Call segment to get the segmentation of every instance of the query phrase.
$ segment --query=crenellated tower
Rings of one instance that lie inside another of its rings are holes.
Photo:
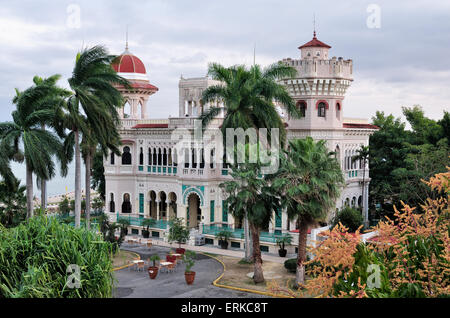
[[[315,30],[312,38],[314,39],[299,47],[301,54],[301,59],[296,59],[286,58],[281,61],[297,69],[298,73],[295,78],[283,79],[282,81],[295,101],[297,106],[303,114],[303,118],[299,119],[285,118],[288,124],[290,129],[334,129],[343,127],[343,111],[344,107],[343,102],[346,91],[353,80],[351,59],[345,60],[341,57],[337,58],[335,57],[329,58],[329,51],[331,47],[317,39]]]

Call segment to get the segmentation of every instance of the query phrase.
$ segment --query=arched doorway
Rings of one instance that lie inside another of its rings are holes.
[[[188,220],[187,225],[190,228],[197,228],[199,223],[201,222],[201,215],[200,200],[199,196],[195,193],[191,193],[188,197],[187,202],[188,203],[187,210],[187,214],[186,219]]]
[[[156,192],[154,191],[150,191],[149,194],[149,199],[150,197],[149,204],[149,216],[154,219],[158,218],[157,217],[157,213],[156,198]]]
[[[159,219],[167,220],[167,196],[165,192],[161,191],[159,194],[159,213],[160,211]]]
[[[177,197],[175,193],[174,192],[170,192],[168,196],[168,202],[169,200],[168,207],[168,216],[169,220],[174,218],[177,217],[177,202],[176,204]]]

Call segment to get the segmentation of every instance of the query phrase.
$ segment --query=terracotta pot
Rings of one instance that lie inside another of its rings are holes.
[[[155,279],[158,273],[158,267],[156,267],[150,266],[152,267],[148,267],[148,272],[150,279]]]
[[[187,284],[189,285],[193,284],[195,278],[195,274],[197,273],[190,271],[192,272],[185,272],[185,279]]]
[[[185,253],[185,249],[183,248],[177,248],[176,251],[177,254],[184,254]]]

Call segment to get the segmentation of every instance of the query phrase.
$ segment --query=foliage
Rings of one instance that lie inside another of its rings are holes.
[[[289,259],[284,262],[284,266],[289,272],[294,273],[296,272],[297,266],[297,258],[292,258],[290,259]]]
[[[95,212],[96,211],[102,211],[105,205],[105,204],[104,200],[100,197],[97,197],[93,199],[92,206]]]
[[[128,228],[130,225],[131,224],[129,219],[125,218],[119,218],[117,221],[117,223],[120,227],[120,233],[121,236],[125,236],[127,234],[128,230]]]
[[[284,125],[276,109],[274,102],[282,106],[291,117],[300,118],[302,113],[295,107],[295,103],[289,94],[284,85],[280,84],[277,80],[284,78],[291,78],[295,76],[297,72],[295,68],[280,62],[269,66],[263,70],[259,65],[254,65],[249,69],[242,65],[237,65],[226,68],[218,64],[214,63],[210,64],[208,70],[208,75],[214,79],[222,82],[223,84],[210,86],[203,92],[202,99],[203,103],[214,102],[218,100],[223,100],[225,106],[226,114],[222,126],[223,136],[226,136],[225,132],[227,128],[241,128],[245,130],[251,127],[258,129],[261,128],[269,128],[268,135],[270,138],[270,128],[278,128],[281,136],[281,143],[284,144],[286,134]],[[221,111],[221,107],[211,107],[200,116],[203,126],[207,126]]]
[[[20,185],[20,180],[13,180],[11,185],[9,185],[5,182],[0,182],[0,224],[8,228],[17,226],[20,223],[25,220],[26,214],[26,199],[25,192],[26,188]]]
[[[297,260],[299,271],[301,271],[297,277],[300,284],[304,279],[304,263],[306,260],[306,244],[308,227],[320,221],[325,221],[329,212],[335,205],[336,200],[339,196],[344,183],[344,178],[339,163],[336,158],[334,153],[328,151],[325,140],[321,140],[316,142],[310,136],[305,139],[295,139],[289,141],[289,149],[284,151],[284,155],[280,157],[280,167],[275,174],[268,176],[269,180],[272,180],[272,187],[280,194],[282,205],[286,209],[289,220],[296,219],[299,227],[298,256]]]
[[[71,208],[71,204],[66,196],[64,196],[64,198],[58,205],[59,209],[59,213],[62,215],[68,215],[72,209]]]
[[[183,254],[183,261],[186,265],[185,271],[186,273],[191,272],[191,270],[195,263],[195,259],[196,253],[192,251],[188,250]]]
[[[348,228],[349,232],[355,232],[359,227],[363,225],[363,218],[360,211],[356,209],[351,207],[346,206],[341,209],[342,210],[337,211],[332,221],[331,222],[331,227],[335,227],[336,225],[340,223],[343,225]]]
[[[361,244],[359,232],[351,233],[341,223],[326,233],[327,238],[311,250],[315,264],[307,273],[313,278],[302,286],[305,290],[297,292],[290,290],[284,291],[293,296],[315,295],[324,297],[450,297],[450,239],[449,235],[450,213],[449,203],[450,189],[450,166],[448,172],[437,174],[425,183],[433,190],[438,192],[441,196],[434,199],[428,198],[422,207],[423,213],[417,213],[415,209],[403,203],[400,211],[394,206],[394,213],[395,221],[388,218],[378,223],[374,230],[378,233],[369,244]],[[373,264],[379,266],[380,286],[369,286],[369,276],[371,272],[368,266]],[[272,290],[280,290],[279,286],[273,285]]]
[[[92,188],[96,190],[100,195],[100,196],[104,201],[105,199],[105,193],[106,183],[104,173],[103,159],[103,155],[101,151],[97,150],[95,154],[93,159],[91,183]]]
[[[56,297],[73,298],[104,297],[111,297],[113,286],[111,245],[103,241],[99,235],[84,229],[77,229],[59,222],[55,218],[35,217],[11,229],[0,229],[0,297],[15,298],[29,297],[38,298]],[[71,263],[80,266],[81,284],[80,288],[68,288],[67,283],[71,281],[66,271]]]
[[[232,232],[228,230],[222,230],[216,234],[216,238],[217,237],[219,241],[224,241],[228,242],[229,240],[232,236]]]
[[[379,205],[379,217],[393,217],[393,205],[400,206],[402,201],[412,206],[417,206],[419,210],[424,203],[424,198],[434,198],[436,194],[422,183],[420,179],[428,179],[435,174],[446,171],[445,166],[450,164],[449,156],[450,152],[450,114],[446,112],[441,120],[437,121],[427,118],[420,107],[416,106],[410,108],[403,108],[403,113],[411,126],[412,132],[405,129],[406,124],[399,118],[379,112],[372,118],[372,123],[381,128],[370,136],[370,159],[369,164],[371,175],[369,205],[372,211]]]
[[[102,213],[98,218],[98,220],[100,224],[100,232],[102,233],[103,237],[104,240],[111,243],[112,245],[112,250],[113,254],[117,254],[116,253],[120,247],[124,240],[125,234],[125,232],[121,230],[118,239],[115,234],[115,233],[118,228],[120,228],[120,225],[116,223],[110,222],[108,216],[104,213]]]
[[[189,229],[185,226],[183,224],[183,220],[184,219],[175,217],[176,218],[171,219],[170,222],[170,226],[168,239],[170,243],[175,242],[177,242],[181,247],[181,244],[186,242],[188,240],[189,236]]]
[[[280,249],[284,250],[286,244],[291,244],[292,240],[292,236],[289,234],[287,234],[277,238],[276,242]]]
[[[7,150],[6,157],[17,156],[24,158],[26,167],[27,179],[26,177],[27,191],[27,216],[31,217],[33,213],[33,190],[32,173],[36,174],[39,179],[48,180],[55,176],[55,165],[52,159],[56,157],[61,164],[61,173],[64,177],[67,173],[67,168],[68,160],[61,140],[55,133],[48,130],[43,130],[42,126],[56,121],[55,109],[62,102],[69,92],[56,86],[56,84],[61,75],[54,75],[48,78],[44,79],[37,76],[33,78],[34,85],[23,91],[16,90],[16,96],[12,99],[17,108],[12,112],[13,121],[0,123],[0,150]]]
[[[155,219],[147,218],[143,220],[141,225],[143,226],[143,230],[144,229],[147,231],[149,231],[149,228],[154,226],[156,223]]]
[[[158,254],[155,254],[150,257],[150,261],[154,262],[153,263],[153,267],[157,266],[156,265],[156,261],[160,261],[161,259]]]

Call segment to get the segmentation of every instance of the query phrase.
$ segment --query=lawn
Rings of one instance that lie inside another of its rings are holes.
[[[247,264],[240,262],[237,258],[220,255],[216,257],[221,260],[225,264],[226,268],[224,275],[218,283],[223,285],[265,292],[271,292],[267,287],[267,283],[275,281],[280,286],[285,286],[290,282],[295,281],[295,274],[288,272],[283,264],[266,261],[263,262],[263,269],[266,282],[262,284],[255,284],[252,279],[253,271],[253,264]]]
[[[120,250],[119,250],[113,259],[113,268],[116,268],[127,265],[133,260],[137,259],[137,255],[134,253],[128,251]]]

